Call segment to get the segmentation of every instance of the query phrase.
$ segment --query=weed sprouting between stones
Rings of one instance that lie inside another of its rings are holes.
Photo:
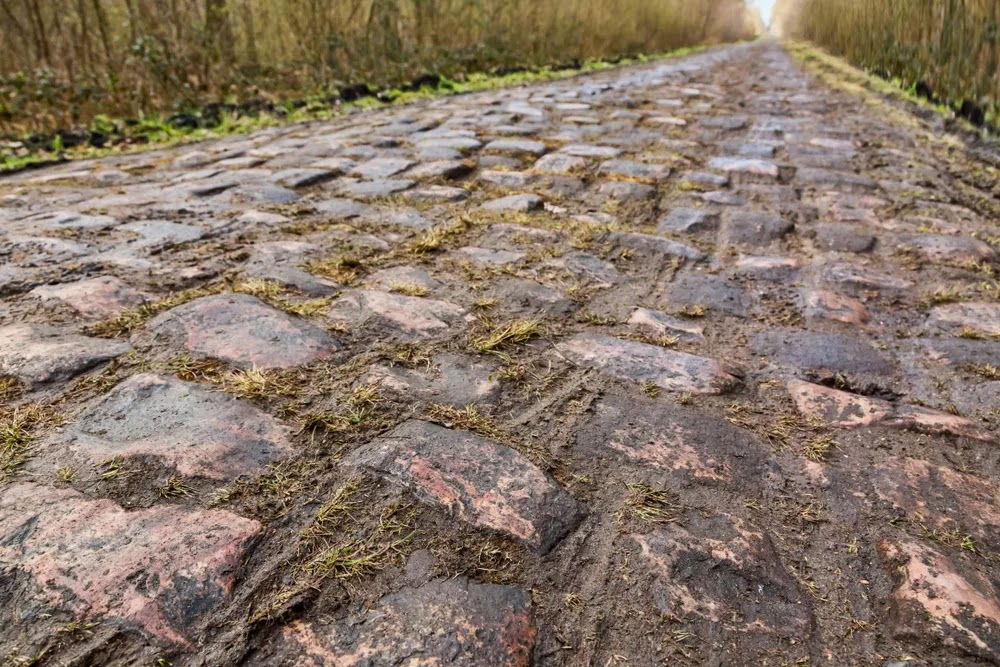
[[[7,482],[17,470],[27,462],[31,446],[40,430],[63,423],[63,419],[48,406],[38,405],[26,405],[0,411],[0,484]]]
[[[161,313],[199,298],[217,294],[223,291],[223,285],[212,286],[188,289],[157,300],[148,302],[135,307],[125,309],[109,320],[97,324],[90,328],[90,332],[95,335],[107,337],[121,337],[129,334],[145,324],[148,320]]]
[[[481,315],[477,329],[471,333],[470,344],[475,351],[482,353],[495,353],[510,346],[523,344],[542,334],[542,324],[540,320],[531,319],[525,320],[516,320],[501,324],[495,322],[490,318]]]
[[[670,491],[654,488],[642,483],[626,483],[627,493],[624,504],[618,516],[620,522],[628,518],[635,519],[648,523],[668,523],[676,520],[682,508],[678,501],[678,496]]]

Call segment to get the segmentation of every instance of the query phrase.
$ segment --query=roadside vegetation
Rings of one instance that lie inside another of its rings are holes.
[[[684,47],[752,37],[755,28],[741,0],[348,0],[20,0],[0,3],[0,41],[20,46],[0,51],[0,169],[62,154],[65,150],[178,141],[178,137],[238,132],[281,122],[323,117],[351,105],[379,105],[435,92],[461,92],[526,80],[570,74],[645,54],[659,54]]]
[[[898,80],[902,88],[950,109],[957,115],[978,126],[1000,127],[1000,0],[778,0],[773,26],[779,34],[812,42],[885,79]]]

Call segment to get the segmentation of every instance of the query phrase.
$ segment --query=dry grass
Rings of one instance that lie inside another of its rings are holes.
[[[619,518],[632,518],[649,523],[666,523],[674,521],[682,508],[676,495],[666,490],[656,489],[641,483],[626,483],[627,493]]]
[[[221,285],[202,288],[195,288],[179,292],[158,300],[148,302],[132,308],[126,308],[110,320],[97,324],[90,329],[91,333],[102,336],[115,337],[128,335],[143,325],[150,319],[161,313],[198,298],[218,294],[222,289]]]
[[[953,287],[951,288],[938,288],[931,292],[926,293],[921,297],[920,304],[922,308],[927,309],[939,305],[958,302],[966,298],[966,293],[964,289]]]
[[[685,306],[677,313],[683,317],[695,319],[704,317],[708,314],[708,310],[704,305],[697,304]]]
[[[30,447],[40,429],[59,424],[63,420],[49,408],[37,405],[29,405],[8,410],[0,410],[0,484],[6,482],[28,460]]]
[[[349,512],[359,507],[359,502],[354,498],[360,485],[359,480],[349,480],[337,488],[330,500],[323,504],[319,509],[314,519],[307,528],[302,531],[300,549],[308,548],[321,540],[332,538]]]
[[[430,71],[458,79],[460,74],[516,65],[536,66],[626,54],[657,53],[706,41],[726,41],[751,35],[741,0],[505,0],[327,0],[319,3],[296,0],[212,0],[164,3],[157,0],[21,0],[1,3],[0,42],[19,46],[0,52],[0,131],[21,133],[90,123],[99,114],[134,117],[144,112],[189,109],[208,102],[285,98],[312,93],[328,94],[349,84],[365,82],[377,87],[407,81]]]
[[[402,283],[396,282],[391,285],[389,291],[413,297],[425,297],[428,292],[424,286],[414,283]]]
[[[287,374],[272,370],[254,368],[248,369],[243,369],[231,371],[221,379],[221,388],[230,393],[247,398],[260,399],[269,397],[286,396],[293,396],[298,393],[296,385],[288,378]]]
[[[323,431],[337,433],[375,428],[382,424],[380,410],[383,400],[378,385],[358,385],[345,400],[339,410],[312,412],[301,415],[299,433],[307,433],[314,435]]]
[[[23,393],[23,388],[20,382],[17,378],[6,376],[0,377],[0,405],[18,397]]]
[[[542,326],[540,320],[515,320],[503,324],[497,323],[489,318],[481,317],[479,329],[472,335],[470,344],[473,349],[481,353],[494,353],[508,348],[514,345],[521,345],[542,334]]]
[[[489,416],[481,412],[474,404],[470,404],[461,409],[446,405],[431,405],[424,418],[449,428],[469,431],[488,439],[502,444],[518,451],[537,464],[544,467],[548,466],[551,460],[551,455],[544,445],[518,437],[500,426]]]
[[[193,491],[184,481],[180,476],[173,475],[162,485],[158,489],[158,495],[163,498],[172,498],[185,496],[189,496]]]
[[[188,352],[173,358],[166,363],[167,369],[175,373],[178,378],[185,381],[201,381],[218,382],[222,378],[223,368],[222,364],[216,360],[210,359],[195,359]]]
[[[802,454],[808,459],[815,462],[825,462],[832,448],[837,446],[836,441],[831,437],[827,435],[818,435],[807,442],[802,449]]]
[[[461,409],[446,405],[437,404],[430,407],[425,418],[449,428],[455,428],[473,432],[492,440],[501,442],[511,439],[509,435],[502,429],[488,416],[480,412],[474,404],[470,404]]]
[[[993,381],[1000,380],[1000,368],[988,363],[984,363],[980,364],[970,364],[965,366],[965,370],[982,378],[989,381]]]
[[[450,225],[433,228],[410,243],[406,248],[411,254],[421,256],[444,249],[460,236],[470,229],[473,223],[468,217],[461,217]]]

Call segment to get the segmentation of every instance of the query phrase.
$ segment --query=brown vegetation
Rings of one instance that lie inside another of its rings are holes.
[[[726,41],[748,36],[748,19],[740,0],[402,0],[15,0],[0,2],[0,42],[18,47],[0,50],[0,134],[12,135],[105,121],[99,116],[134,117],[149,113],[189,110],[211,102],[233,102],[256,98],[286,100],[293,96],[330,95],[352,84],[365,83],[377,87],[397,85],[428,73],[454,78],[495,68],[528,67],[662,51],[708,41]]]
[[[904,86],[920,94],[938,99],[978,125],[984,121],[1000,126],[1000,0],[779,0],[773,25],[779,33],[812,41],[857,64],[889,78],[899,78]]]

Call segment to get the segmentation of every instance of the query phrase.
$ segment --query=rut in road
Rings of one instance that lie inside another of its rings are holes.
[[[562,80],[366,112],[189,146],[22,172],[0,182],[0,652],[7,664],[140,665],[846,665],[975,665],[1000,663],[1000,510],[996,499],[1000,402],[1000,307],[997,169],[944,127],[858,85],[857,77],[815,58],[806,70],[780,43],[763,41]]]

